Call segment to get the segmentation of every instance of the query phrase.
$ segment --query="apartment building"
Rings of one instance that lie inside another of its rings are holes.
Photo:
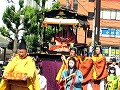
[[[24,4],[25,6],[29,6],[29,5],[33,7],[36,7],[41,8],[42,4],[42,0],[41,0],[40,5],[39,7],[34,0],[24,0]],[[45,4],[45,8],[51,8],[52,6],[57,0],[47,0]]]
[[[114,56],[118,59],[120,59],[120,54],[119,56],[120,52],[120,25],[119,27],[120,23],[120,0],[111,0],[109,3],[108,0],[105,0],[101,2],[101,24],[100,22],[101,26],[101,31],[100,35],[101,37],[100,39],[104,47],[103,48],[104,54],[107,56]]]
[[[120,52],[120,0],[101,0],[101,4],[100,25],[100,40],[103,50],[103,54],[108,57],[117,57],[115,58],[120,59],[120,54],[119,56]],[[90,44],[92,41],[92,30],[94,29],[94,25],[95,23],[93,17],[94,19],[94,14],[96,7],[96,0],[66,0],[62,1],[64,0],[59,0],[61,4],[61,5],[66,6],[67,3],[69,3],[69,5],[70,9],[71,9],[81,14],[87,15],[93,18],[89,18],[90,29],[86,32],[88,32],[87,35],[87,44]],[[83,30],[81,29],[79,30],[78,31],[78,42],[84,42],[84,39],[85,35]]]

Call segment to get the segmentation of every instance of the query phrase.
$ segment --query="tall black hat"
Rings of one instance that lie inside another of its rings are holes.
[[[112,62],[116,62],[116,58],[114,58],[113,57]]]
[[[26,43],[24,39],[22,37],[21,42],[19,45],[18,49],[23,49],[27,50]]]
[[[75,47],[73,47],[69,49],[71,50],[69,51],[74,50],[76,54],[77,52],[77,48]]]

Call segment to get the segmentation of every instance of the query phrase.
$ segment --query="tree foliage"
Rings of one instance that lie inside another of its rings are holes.
[[[5,27],[1,27],[0,30],[1,34],[6,37],[10,38],[13,42],[11,42],[9,46],[12,50],[12,43],[14,43],[13,48],[14,46],[13,51],[17,50],[17,46],[19,42],[18,36],[19,38],[19,33],[21,30],[24,31],[23,38],[24,36],[26,43],[27,41],[28,50],[31,52],[36,52],[38,46],[39,47],[43,42],[42,43],[43,37],[43,31],[42,22],[44,19],[44,12],[48,10],[49,9],[45,9],[45,2],[48,0],[34,0],[38,5],[41,8],[36,8],[29,6],[24,7],[24,0],[19,0],[19,10],[16,10],[15,6],[13,5],[7,7],[3,14],[3,15],[2,19],[4,23],[7,27],[7,30]],[[51,31],[52,27],[48,27],[46,31],[47,31],[46,34],[46,41],[50,41],[50,38],[55,34]],[[58,2],[52,5],[54,6],[50,9],[56,9],[60,7],[60,3]],[[42,3],[42,6],[40,6],[40,3]],[[11,37],[11,35],[13,36],[15,37]]]
[[[6,27],[0,27],[0,31],[2,35],[6,37],[11,38],[10,36],[11,36],[9,32],[4,28]]]
[[[53,4],[51,8],[51,10],[57,9],[60,8],[60,2],[57,2]]]
[[[23,15],[24,13],[23,24],[25,29],[28,35],[29,34],[34,34],[36,35],[40,32],[36,29],[38,29],[38,23],[37,25],[38,21],[37,18],[38,20],[37,15],[37,13],[40,11],[38,9],[30,7],[31,6],[26,6],[28,7],[25,7],[24,11]]]
[[[28,6],[26,7],[25,8],[23,12],[24,16],[23,21],[23,25],[25,29],[24,35],[23,36],[25,39],[28,47],[27,47],[29,52],[36,52],[37,51],[37,47],[39,47],[39,40],[38,42],[39,38],[39,35],[40,31],[38,25],[38,19],[37,14],[39,11],[39,9],[37,8],[35,8]]]
[[[36,52],[37,50],[38,45],[39,47],[38,39],[40,38],[36,37],[36,35],[32,34],[33,35],[28,36],[30,35],[24,36],[25,40],[27,43],[27,48],[29,52]]]
[[[21,24],[20,16],[21,14],[22,5],[21,5],[19,10],[17,11],[16,12],[15,7],[13,4],[12,6],[8,6],[4,12],[3,15],[2,19],[4,23],[7,27],[8,30],[5,32],[4,33],[6,33],[6,32],[9,33],[8,37],[9,35],[10,35],[11,32],[14,36],[15,37],[11,38],[10,37],[8,38],[12,39],[13,42],[14,40],[14,51],[18,50],[17,49],[17,45],[18,41],[19,33],[20,30],[23,30],[23,28],[20,28]],[[4,34],[2,35],[6,36]],[[19,0],[21,1],[23,0]]]
[[[23,20],[24,27],[26,31],[24,34],[25,39],[26,37],[26,42],[28,42],[28,48],[30,52],[36,52],[38,46],[39,48],[43,43],[43,34],[44,28],[42,26],[42,22],[44,19],[44,13],[49,9],[45,9],[45,7],[44,7],[45,5],[43,5],[41,9],[37,8],[33,8],[29,6],[28,5],[25,9],[24,16],[24,22]],[[54,35],[53,30],[52,32],[52,27],[50,26],[48,26],[46,30],[46,35],[45,33],[46,41],[47,42],[51,41],[50,40]],[[59,8],[60,4],[60,3],[57,2],[57,3],[52,6],[54,7],[50,9],[55,9]],[[33,0],[36,1],[36,2],[40,7],[39,3],[40,5],[40,0]],[[45,1],[46,3],[46,0],[42,0]],[[43,2],[41,3],[45,4]]]

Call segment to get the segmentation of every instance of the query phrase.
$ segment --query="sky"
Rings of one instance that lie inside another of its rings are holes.
[[[2,17],[4,11],[7,5],[7,4],[6,0],[1,0],[0,7],[0,27],[3,26]]]
[[[8,3],[7,0],[0,0],[1,1],[0,4],[0,27],[5,26],[5,25],[2,20],[2,17],[4,12],[6,8],[7,7],[13,4],[15,5],[15,9],[18,10],[19,8],[19,6],[18,1],[20,0],[11,0],[15,3]],[[20,40],[23,33],[23,31],[20,31],[18,39],[19,38]]]
[[[7,0],[0,0],[0,27],[4,25],[3,20],[2,22],[2,17],[5,10],[7,6],[11,5],[13,3],[8,3]],[[14,3],[16,8],[18,9],[19,8],[18,5],[18,1],[20,0],[12,0]]]

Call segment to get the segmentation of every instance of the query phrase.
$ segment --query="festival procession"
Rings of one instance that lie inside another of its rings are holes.
[[[120,90],[120,25],[120,0],[1,0],[1,4],[0,29],[0,90]]]

